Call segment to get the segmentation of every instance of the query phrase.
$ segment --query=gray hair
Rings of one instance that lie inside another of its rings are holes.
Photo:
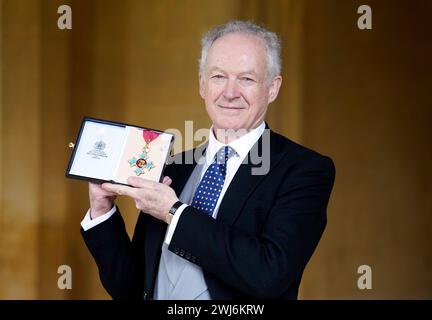
[[[261,39],[266,50],[267,56],[267,80],[269,81],[281,73],[281,59],[280,57],[281,45],[279,37],[274,33],[249,21],[231,21],[215,27],[206,33],[201,40],[201,55],[199,61],[199,73],[203,76],[208,52],[213,43],[219,38],[230,33],[242,33],[256,36]]]

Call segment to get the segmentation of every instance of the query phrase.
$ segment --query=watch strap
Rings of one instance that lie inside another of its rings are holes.
[[[176,202],[175,202],[173,206],[170,208],[169,213],[173,214],[173,216],[178,209],[183,203],[184,202],[178,201]]]
[[[169,225],[170,225],[173,217],[175,213],[181,205],[183,205],[184,204],[180,201],[177,201],[170,209],[165,218],[166,223]]]

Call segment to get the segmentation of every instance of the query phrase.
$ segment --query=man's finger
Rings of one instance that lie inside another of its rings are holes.
[[[102,189],[103,189],[107,191],[112,192],[118,195],[125,195],[127,196],[134,197],[135,193],[135,190],[132,188],[127,186],[114,184],[108,183],[104,183],[101,185]]]
[[[165,176],[163,179],[162,183],[169,186],[170,184],[171,186],[172,180],[169,176]]]
[[[127,179],[127,183],[132,186],[138,188],[152,188],[154,182],[153,182],[149,180],[138,177],[132,176],[131,176]]]

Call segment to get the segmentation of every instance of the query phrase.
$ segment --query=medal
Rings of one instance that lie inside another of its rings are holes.
[[[149,130],[143,130],[144,145],[140,154],[138,157],[134,157],[128,160],[128,162],[131,168],[135,167],[134,172],[138,177],[142,174],[148,173],[151,169],[156,168],[152,161],[149,160],[148,155],[150,148],[150,143],[159,136],[159,133]]]

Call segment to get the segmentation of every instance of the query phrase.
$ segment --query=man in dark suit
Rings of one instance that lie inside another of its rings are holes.
[[[90,184],[90,208],[82,223],[83,237],[98,266],[103,285],[114,299],[230,299],[241,298],[296,299],[303,271],[318,243],[326,224],[326,208],[334,180],[334,167],[331,159],[299,145],[269,130],[264,120],[268,105],[276,99],[282,80],[280,73],[280,45],[276,34],[249,22],[234,21],[214,28],[203,38],[199,74],[201,95],[212,123],[208,142],[196,149],[177,155],[174,162],[166,168],[163,183],[153,182],[136,177],[129,178],[128,183],[134,187],[109,184],[98,185]],[[114,204],[116,195],[125,195],[134,199],[140,212],[132,241],[128,237],[119,209]]]

